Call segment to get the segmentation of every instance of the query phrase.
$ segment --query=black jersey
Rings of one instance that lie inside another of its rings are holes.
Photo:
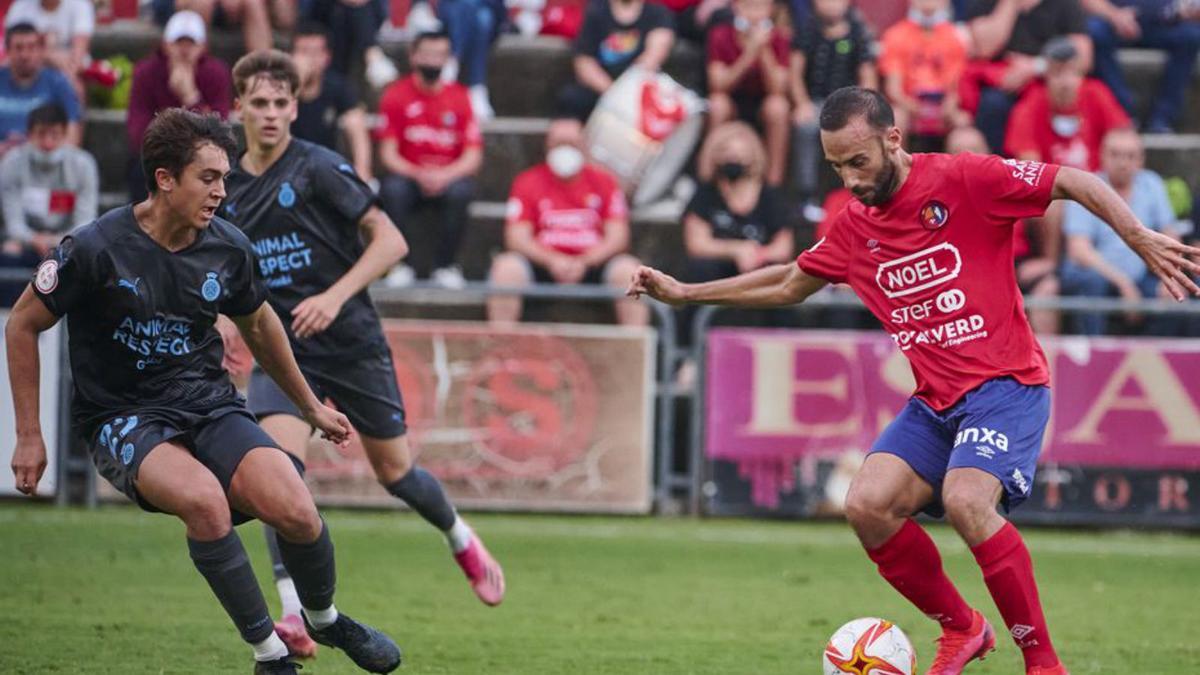
[[[332,324],[324,332],[299,340],[291,330],[292,310],[305,298],[322,293],[339,280],[357,261],[364,250],[357,223],[378,198],[339,154],[317,145],[293,137],[283,155],[260,176],[254,176],[236,166],[226,182],[227,196],[220,213],[236,225],[252,240],[260,271],[270,290],[269,300],[283,321],[297,357],[343,357],[386,350],[386,343],[377,314],[365,289],[347,301]]]
[[[68,235],[37,268],[33,285],[35,293],[53,314],[66,317],[74,388],[73,416],[77,430],[88,436],[103,419],[132,410],[185,410],[199,412],[241,402],[222,365],[223,344],[214,324],[219,313],[235,316],[251,314],[267,299],[267,289],[258,273],[251,243],[235,226],[215,217],[190,246],[174,253],[164,248],[137,226],[131,205],[112,210]]]

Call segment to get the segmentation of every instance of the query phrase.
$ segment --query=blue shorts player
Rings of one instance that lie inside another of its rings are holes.
[[[269,293],[268,301],[282,319],[301,370],[319,397],[331,399],[353,424],[380,483],[443,533],[453,554],[480,599],[490,605],[500,604],[504,594],[503,571],[471,528],[457,515],[436,478],[414,464],[406,434],[405,413],[389,347],[366,289],[408,252],[404,237],[378,205],[378,199],[342,157],[321,146],[291,137],[289,126],[297,116],[298,73],[290,55],[274,50],[252,52],[236,62],[233,72],[239,109],[246,134],[246,150],[229,176],[229,194],[221,213],[251,238]],[[287,451],[302,461],[313,428],[275,382],[259,369],[251,375],[247,403],[266,431]],[[293,584],[274,549],[275,534],[267,530],[284,611],[276,629],[297,655],[310,656],[316,649],[303,630]]]
[[[333,603],[336,576],[332,541],[295,464],[255,422],[222,367],[222,339],[215,327],[219,313],[230,316],[266,371],[308,421],[334,442],[343,443],[352,430],[345,416],[324,406],[305,383],[278,317],[266,301],[267,291],[249,241],[234,225],[214,216],[225,194],[224,182],[235,143],[229,127],[218,119],[174,108],[160,113],[145,132],[141,158],[150,197],[143,202],[118,208],[71,233],[38,267],[33,281],[17,302],[5,328],[18,434],[13,464],[17,487],[32,495],[47,461],[38,423],[38,334],[66,317],[74,388],[72,410],[75,431],[87,441],[99,473],[143,508],[175,515],[186,524],[188,548],[194,563],[255,653],[255,674],[293,675],[297,669],[274,628],[262,593],[233,524],[252,516],[278,529],[282,562],[294,577],[310,632],[318,641],[341,648],[364,670],[385,674],[400,665],[400,651],[389,637],[338,612]]]
[[[876,91],[850,87],[835,91],[824,104],[819,122],[825,156],[857,199],[836,216],[827,236],[799,256],[795,265],[780,265],[705,284],[683,284],[656,270],[641,267],[631,281],[630,295],[646,294],[670,303],[692,302],[752,306],[777,306],[801,302],[829,282],[849,284],[909,359],[917,385],[912,399],[879,438],[852,484],[846,505],[848,518],[881,575],[921,611],[941,624],[943,632],[929,675],[956,675],[995,646],[994,631],[980,613],[968,606],[945,573],[934,542],[910,516],[923,510],[944,515],[972,550],[995,603],[1022,655],[1029,675],[1061,675],[1066,673],[1051,643],[1028,552],[1018,531],[997,512],[997,504],[1011,510],[1029,495],[1049,411],[1048,362],[1029,327],[1015,279],[1012,247],[1014,222],[1042,214],[1053,199],[1074,199],[1106,222],[1139,254],[1178,300],[1200,292],[1189,276],[1200,268],[1186,257],[1200,252],[1142,226],[1123,200],[1095,176],[1065,167],[979,155],[910,154],[904,151],[889,103]]]

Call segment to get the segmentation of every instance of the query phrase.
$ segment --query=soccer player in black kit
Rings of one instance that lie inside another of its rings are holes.
[[[249,236],[258,255],[258,264],[270,290],[269,301],[284,322],[301,370],[319,396],[330,398],[355,426],[379,482],[443,533],[455,557],[480,599],[488,605],[500,604],[505,589],[502,569],[448,501],[437,479],[413,463],[406,435],[405,415],[391,354],[366,288],[408,252],[404,237],[378,205],[376,197],[343,157],[321,146],[291,137],[289,126],[297,114],[298,73],[289,54],[264,49],[244,56],[233,68],[237,106],[244,125],[247,148],[230,175],[222,214]],[[248,387],[248,404],[266,431],[287,451],[303,461],[313,427],[268,376],[256,368]],[[295,597],[285,566],[274,565],[284,610],[276,630],[296,655],[310,656],[315,648],[297,628]],[[275,536],[268,527],[267,536],[270,549]]]
[[[251,243],[237,228],[214,215],[225,194],[224,182],[235,147],[229,128],[217,119],[174,108],[159,114],[146,131],[141,157],[150,196],[143,202],[118,208],[71,233],[41,264],[11,313],[6,332],[18,441],[12,464],[18,489],[33,495],[47,461],[39,424],[38,335],[66,316],[74,386],[73,425],[86,441],[99,473],[144,509],[172,514],[184,521],[192,560],[255,653],[255,674],[295,674],[285,643],[273,632],[273,622],[234,524],[254,517],[276,528],[283,563],[294,577],[311,635],[320,642],[341,648],[364,670],[386,674],[400,665],[400,650],[388,637],[339,613],[333,603],[335,564],[331,539],[295,464],[255,422],[222,367],[222,338],[214,326],[219,313],[230,316],[260,363],[312,425],[334,442],[344,443],[351,431],[347,417],[323,405],[306,383],[292,355],[283,327],[269,303]]]

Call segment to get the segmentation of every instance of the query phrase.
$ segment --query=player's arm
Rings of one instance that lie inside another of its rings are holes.
[[[40,425],[40,362],[38,346],[38,335],[54,326],[59,319],[34,294],[32,287],[27,286],[10,313],[5,329],[9,377],[15,416],[16,445],[11,464],[17,489],[26,494],[35,494],[37,485],[47,465],[46,453]]]
[[[1183,301],[1189,292],[1200,297],[1200,289],[1190,276],[1200,273],[1200,265],[1193,260],[1200,255],[1200,249],[1183,244],[1168,236],[1145,227],[1120,196],[1109,186],[1095,175],[1068,167],[1061,167],[1056,174],[1051,199],[1071,199],[1081,204],[1111,227],[1133,251],[1139,254],[1176,300]]]
[[[362,255],[348,271],[324,292],[307,298],[300,302],[292,312],[293,320],[292,328],[297,337],[305,338],[324,331],[337,317],[344,303],[383,275],[408,253],[408,245],[402,234],[386,214],[379,207],[371,206],[357,224],[367,245]]]
[[[323,405],[309,387],[298,366],[281,322],[269,303],[263,302],[252,314],[229,317],[237,326],[246,344],[250,349],[259,365],[280,387],[309,423],[321,430],[325,438],[339,444],[344,443],[351,433],[351,427],[345,416]]]
[[[682,283],[661,271],[643,265],[635,272],[626,294],[636,298],[644,294],[669,304],[707,304],[765,308],[798,304],[826,285],[827,280],[804,273],[795,262],[768,266],[751,272],[719,280],[695,284]]]

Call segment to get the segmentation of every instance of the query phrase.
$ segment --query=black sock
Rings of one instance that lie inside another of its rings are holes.
[[[271,635],[274,627],[269,615],[266,603],[242,543],[235,530],[231,530],[226,536],[214,541],[202,542],[188,538],[188,547],[193,562],[229,615],[245,641],[252,644],[260,642]]]
[[[289,577],[287,570],[283,563],[279,547],[277,531],[269,525],[263,523],[263,530],[267,549],[272,565],[273,576],[276,581]]]
[[[332,606],[336,580],[334,549],[327,527],[323,521],[321,533],[314,542],[306,544],[291,543],[281,536],[276,536],[280,555],[284,566],[293,579],[297,593],[304,608],[311,610],[323,610]]]
[[[389,492],[404,501],[426,520],[443,532],[449,530],[455,522],[456,514],[446,497],[438,479],[423,469],[414,466],[404,477],[385,487]]]

